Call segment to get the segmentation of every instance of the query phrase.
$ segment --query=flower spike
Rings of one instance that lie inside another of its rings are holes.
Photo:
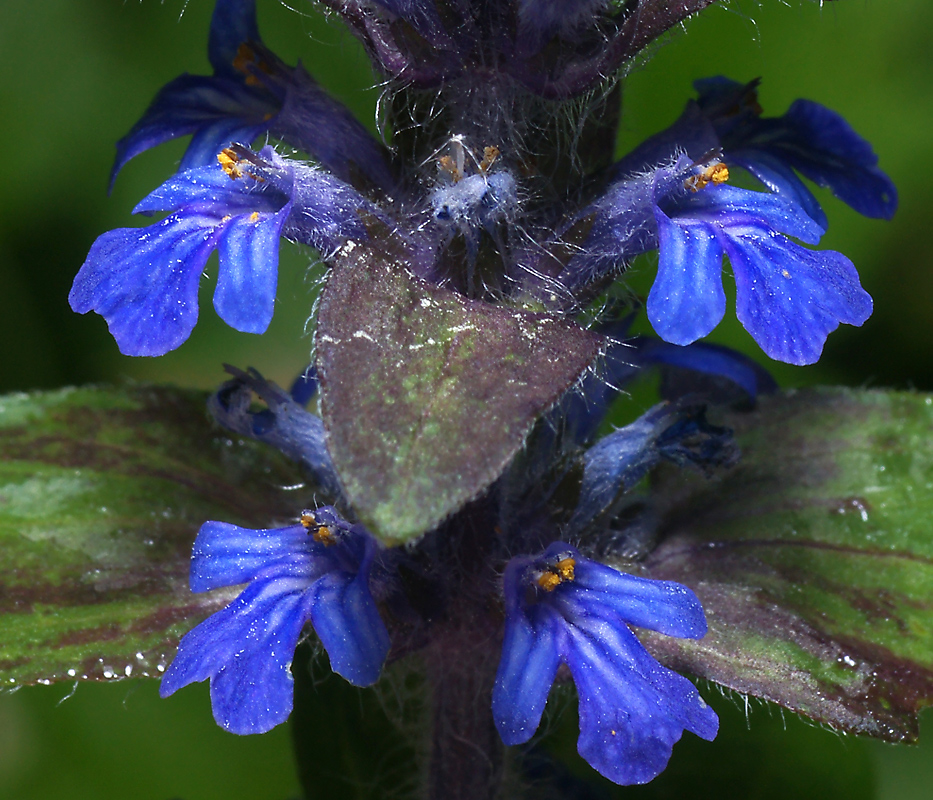
[[[511,745],[527,742],[538,728],[548,694],[561,662],[568,666],[578,691],[580,716],[579,753],[602,775],[621,785],[646,783],[662,772],[674,746],[686,729],[709,741],[717,736],[718,718],[687,679],[661,666],[645,649],[628,625],[635,625],[677,637],[699,639],[706,634],[706,622],[701,605],[691,590],[677,583],[637,578],[583,557],[574,547],[557,541],[538,557],[520,557],[510,560],[504,575],[506,626],[502,655],[494,686],[492,707],[495,722],[504,742]]]
[[[162,678],[160,693],[165,698],[189,683],[210,679],[212,708],[217,723],[236,734],[262,733],[285,721],[293,705],[292,657],[305,623],[311,621],[329,657],[332,669],[354,685],[367,686],[377,682],[389,648],[389,637],[369,588],[369,576],[378,545],[360,525],[351,525],[340,518],[333,507],[327,506],[302,513],[299,524],[282,529],[252,530],[220,522],[204,523],[195,542],[191,567],[191,591],[199,592],[250,582],[237,599],[190,631],[181,641],[177,655]]]

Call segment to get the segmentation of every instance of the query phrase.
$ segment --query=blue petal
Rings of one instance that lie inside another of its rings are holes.
[[[699,160],[720,148],[720,143],[712,124],[697,103],[690,101],[679,119],[666,129],[644,141],[623,158],[611,167],[611,176],[614,181],[649,171],[659,164],[669,163],[685,151],[692,160]]]
[[[389,635],[378,611],[369,587],[369,576],[372,557],[370,554],[362,563],[356,575],[345,572],[331,572],[316,581],[310,591],[310,613],[314,629],[329,657],[332,670],[355,686],[370,686],[378,680],[390,646]]]
[[[766,354],[775,359],[798,365],[815,363],[819,359],[825,339],[841,322],[858,326],[865,322],[872,312],[872,299],[861,287],[855,267],[844,255],[830,251],[810,251],[786,239],[751,228],[744,232],[732,231],[724,243],[735,275],[737,291],[737,317]]]
[[[678,413],[676,407],[662,404],[655,407],[630,424],[602,438],[583,454],[583,479],[580,485],[580,496],[567,528],[572,531],[578,531],[609,508],[621,492],[629,490],[639,482],[662,457],[655,445],[657,437]]]
[[[730,104],[734,104],[737,93],[741,90],[745,89],[748,85],[720,75],[694,80],[693,85],[698,94],[698,103],[705,111],[711,109],[717,104],[726,99]],[[753,88],[757,87],[757,81],[752,84]]]
[[[387,192],[393,187],[394,179],[387,163],[387,151],[357,119],[348,108],[327,94],[300,65],[289,76],[285,98],[280,112],[269,125],[273,135],[306,152],[339,179],[355,185],[360,177],[365,177],[372,184]]]
[[[583,623],[568,626],[570,649],[565,656],[579,694],[580,733],[578,750],[585,760],[604,776],[621,785],[645,783],[657,776],[667,765],[673,747],[685,728],[706,739],[715,738],[719,720],[688,680],[659,665],[644,649],[632,632],[623,624],[616,625]]]
[[[878,160],[869,143],[856,133],[842,116],[812,101],[796,100],[781,120],[792,132],[786,141],[779,140],[774,144],[793,166],[819,185],[829,187],[835,196],[863,215],[874,218],[891,219],[897,207],[897,190],[889,177],[876,166]]]
[[[684,195],[679,201],[670,204],[669,213],[672,218],[706,222],[718,228],[747,225],[752,219],[760,221],[772,229],[794,237],[810,244],[817,244],[825,231],[814,220],[795,204],[773,193],[748,190],[723,184],[710,186],[700,191]]]
[[[211,249],[221,246],[220,271],[215,303],[222,317],[232,326],[250,332],[264,332],[271,317],[276,282],[278,237],[289,216],[292,173],[258,160],[257,173],[247,170],[242,177],[232,181],[218,165],[186,171],[173,177],[137,205],[137,214],[179,208],[165,219],[144,229],[119,229],[97,239],[75,281],[69,300],[79,314],[93,309],[106,318],[122,352],[129,355],[161,355],[185,342],[197,319],[197,283]],[[274,157],[270,147],[262,155]]]
[[[609,779],[623,785],[648,782],[666,766],[673,746],[687,729],[706,739],[715,738],[719,720],[689,681],[656,663],[627,625],[645,622],[652,628],[699,639],[705,632],[705,620],[699,602],[687,587],[626,576],[581,556],[575,549],[562,542],[554,542],[539,559],[517,558],[511,560],[505,572],[506,634],[493,697],[494,719],[506,744],[526,742],[538,727],[548,691],[561,661],[567,664],[578,690],[580,718],[579,752],[590,764]],[[574,573],[547,588],[540,581],[540,574],[569,558],[574,559]]]
[[[240,331],[258,334],[265,332],[273,316],[276,291],[280,234],[291,208],[290,202],[273,216],[261,215],[256,211],[253,215],[234,218],[220,237],[218,244],[220,266],[214,300],[214,306],[219,316],[230,326]]]
[[[655,214],[659,235],[659,260],[658,273],[647,300],[647,312],[653,328],[664,340],[680,345],[689,344],[711,332],[723,317],[726,302],[721,279],[722,249],[716,237],[708,226],[681,219],[672,220],[657,207]]]
[[[575,608],[575,613],[610,619],[614,616],[630,624],[680,638],[700,639],[707,633],[707,625],[702,606],[696,596],[688,587],[675,582],[647,579],[629,575],[595,561],[579,558],[576,565],[573,586],[568,586],[561,599],[568,598]]]
[[[562,425],[574,445],[583,445],[590,441],[596,433],[612,403],[628,383],[640,374],[638,353],[635,347],[624,341],[632,322],[633,316],[598,327],[597,332],[606,337],[608,341],[603,359],[583,376],[578,387],[568,392],[550,415],[553,427]]]
[[[301,463],[310,470],[321,487],[336,499],[342,495],[338,478],[326,446],[324,425],[321,418],[309,412],[273,383],[265,381],[255,370],[249,374],[227,367],[237,378],[227,383],[209,401],[209,410],[221,425],[235,432],[267,443],[279,449],[288,457]],[[254,412],[250,409],[253,391],[266,402],[268,409],[264,412]]]
[[[621,494],[630,490],[662,459],[681,465],[692,464],[704,469],[730,463],[734,460],[735,454],[730,430],[707,424],[701,408],[663,403],[651,409],[636,421],[604,437],[583,454],[583,476],[580,487],[578,504],[567,526],[569,531],[578,532],[610,508]]]
[[[217,74],[239,75],[232,64],[242,43],[260,41],[256,16],[255,0],[217,0],[211,20],[208,50],[209,61]]]
[[[268,130],[268,123],[252,124],[245,120],[234,118],[222,118],[212,123],[203,125],[194,133],[178,167],[178,172],[216,163],[217,154],[225,148],[234,144],[250,145],[255,139]]]
[[[294,402],[301,406],[306,406],[316,394],[319,386],[314,365],[310,364],[295,380],[289,390],[289,394]]]
[[[185,685],[210,678],[212,706],[216,722],[227,730],[239,734],[262,733],[285,721],[293,705],[293,682],[290,666],[300,633],[308,615],[307,581],[298,579],[256,580],[232,603],[200,624],[183,638],[177,655],[162,679],[159,695],[166,697]]]
[[[214,160],[213,165],[201,167],[176,174],[139,202],[134,209],[134,214],[147,214],[184,208],[202,210],[213,215],[219,220],[226,216],[247,215],[255,211],[264,214],[275,214],[287,205],[292,186],[292,178],[285,170],[281,176],[276,175],[279,171],[267,167],[236,179],[231,179]],[[268,178],[281,177],[275,184]]]
[[[495,680],[492,698],[492,711],[496,726],[504,743],[508,745],[520,744],[528,741],[537,729],[560,662],[557,634],[559,621],[552,610],[542,606],[531,610],[535,612],[533,620],[523,605],[521,596],[525,589],[521,575],[528,563],[528,559],[514,559],[507,567],[504,579],[504,591],[506,602],[506,619],[502,653]]]
[[[627,262],[631,258],[656,248],[658,237],[654,216],[658,198],[683,190],[683,181],[691,175],[692,163],[689,158],[682,157],[673,162],[654,167],[653,171],[611,184],[600,199],[586,207],[575,216],[571,224],[558,231],[557,241],[573,226],[592,221],[590,230],[583,244],[558,277],[558,282],[572,292]]]
[[[688,346],[678,346],[654,339],[639,338],[633,341],[638,353],[631,358],[639,365],[663,365],[690,371],[715,378],[723,378],[739,387],[753,400],[760,394],[774,393],[778,387],[770,373],[756,362],[744,355],[729,348],[714,344],[697,342]],[[677,396],[663,395],[664,399],[673,400]]]
[[[117,144],[117,155],[111,174],[111,184],[124,165],[135,156],[159,144],[189,134],[196,134],[184,157],[181,170],[212,163],[219,150],[233,142],[249,143],[268,127],[268,119],[279,107],[267,93],[244,86],[242,80],[199,76],[183,75],[162,88],[140,120]]]
[[[676,413],[676,409],[663,404],[651,410],[634,422],[602,438],[583,455],[583,475],[577,507],[568,525],[569,529],[576,532],[608,508],[622,491],[630,489],[660,460],[660,454],[653,445],[657,436]]]
[[[321,573],[323,569],[315,564],[314,555],[316,548],[320,557],[320,546],[313,541],[304,527],[300,525],[277,529],[249,529],[226,523],[211,521],[202,525],[193,547],[190,574],[190,587],[193,592],[203,592],[226,586],[233,586],[264,577],[304,577],[307,584]]]
[[[216,240],[216,220],[194,213],[179,212],[143,229],[120,229],[104,234],[94,243],[84,264],[76,277],[69,296],[69,303],[76,312],[83,313],[93,310],[103,316],[122,354],[137,356],[158,356],[177,348],[188,338],[197,320],[197,292],[201,273]]]
[[[825,231],[828,226],[826,215],[816,198],[790,166],[780,159],[763,150],[748,149],[730,151],[728,155],[730,163],[735,163],[745,168],[772,191],[798,206]]]

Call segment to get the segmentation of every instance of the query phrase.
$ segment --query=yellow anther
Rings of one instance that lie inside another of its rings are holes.
[[[332,529],[326,525],[320,525],[312,535],[314,541],[324,545],[326,547],[336,544],[336,538]]]
[[[255,51],[247,42],[243,42],[239,46],[236,54],[232,62],[232,66],[238,71],[245,74],[249,74],[248,65],[255,63],[256,58]]]
[[[562,559],[552,566],[548,566],[547,570],[543,572],[538,576],[537,581],[539,587],[548,592],[553,591],[557,586],[566,581],[574,581],[575,559],[571,557]]]
[[[711,183],[719,185],[729,180],[729,171],[727,166],[721,162],[717,162],[709,165],[700,173],[689,178],[685,182],[684,186],[694,192],[701,190]]]
[[[230,148],[226,148],[217,155],[217,159],[225,173],[233,180],[243,176],[243,172],[239,165],[239,158],[235,152]]]
[[[310,533],[314,541],[322,544],[326,547],[336,544],[337,540],[333,530],[330,526],[318,523],[312,512],[303,512],[300,516],[299,521],[306,531]],[[313,532],[312,528],[316,528]]]
[[[569,557],[558,562],[555,568],[562,581],[574,581],[575,558]]]
[[[492,165],[496,160],[500,154],[499,148],[493,145],[484,147],[484,156],[479,165],[480,172],[485,173]]]
[[[249,218],[249,222],[253,223],[257,223],[259,221],[260,217],[259,213],[254,211],[250,216]]]
[[[272,74],[272,67],[258,57],[256,52],[248,42],[243,42],[239,46],[232,63],[233,68],[245,76],[245,83],[249,86],[262,86],[263,82],[255,74],[257,70],[266,74]]]
[[[558,574],[548,571],[542,573],[537,579],[538,585],[543,589],[548,592],[552,591],[562,582],[561,578]]]
[[[450,175],[455,183],[460,181],[463,177],[462,172],[458,169],[454,160],[451,156],[445,155],[438,158],[438,163],[441,168]]]

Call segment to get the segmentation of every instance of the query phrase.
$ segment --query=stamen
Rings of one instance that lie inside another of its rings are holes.
[[[217,155],[217,159],[225,173],[233,180],[244,176],[245,175],[259,183],[265,183],[265,178],[253,172],[244,172],[240,165],[241,159],[237,152],[232,148],[226,148]]]
[[[254,74],[257,70],[270,76],[273,71],[271,66],[259,58],[254,48],[248,42],[244,42],[239,45],[237,53],[232,62],[233,68],[245,75],[246,86],[262,86],[263,82]]]
[[[559,575],[549,571],[545,571],[539,576],[537,580],[538,585],[544,590],[549,592],[554,590],[562,581]]]
[[[313,513],[306,511],[300,515],[300,523],[311,535],[314,541],[328,547],[337,543],[335,532],[331,526],[317,522]],[[311,529],[316,527],[312,534]]]
[[[574,572],[575,566],[575,558],[569,557],[558,562],[556,566],[556,570],[562,581],[573,581],[575,576]]]
[[[704,188],[711,183],[718,185],[729,180],[729,171],[727,166],[721,162],[717,162],[706,166],[702,172],[687,179],[684,183],[685,187],[691,191],[696,192]]]
[[[244,173],[239,165],[239,156],[230,148],[226,148],[217,155],[217,159],[225,173],[233,180],[242,177]]]
[[[485,174],[487,171],[494,163],[500,154],[499,148],[493,145],[484,147],[484,156],[479,165],[479,171]]]
[[[559,585],[564,582],[573,582],[575,575],[575,560],[572,556],[562,559],[552,566],[550,564],[537,578],[537,583],[539,587],[548,592],[552,591]]]
[[[455,183],[459,182],[463,176],[462,172],[457,167],[453,158],[448,155],[438,158],[438,163],[441,169],[449,174]]]
[[[311,535],[315,542],[322,544],[326,547],[332,546],[337,543],[337,540],[333,530],[330,526],[324,525],[320,525],[316,531]]]

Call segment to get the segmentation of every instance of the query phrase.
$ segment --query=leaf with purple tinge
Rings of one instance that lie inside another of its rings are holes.
[[[322,414],[328,434],[328,447],[347,496],[369,529],[389,544],[424,534],[491,484],[522,445],[534,422],[580,377],[601,351],[601,337],[553,317],[471,300],[413,277],[375,235],[369,245],[349,244],[338,257],[321,297],[316,338]]]
[[[199,621],[228,603],[236,589],[196,595],[187,589],[191,547],[199,527],[207,518],[265,527],[300,509],[304,500],[280,489],[301,481],[293,467],[272,448],[230,436],[211,423],[205,409],[206,393],[153,387],[71,389],[0,397],[0,687],[63,680],[159,676],[173,655],[179,638]]]
[[[662,473],[653,488],[662,522],[661,543],[644,563],[647,576],[686,583],[698,594],[709,620],[709,635],[697,642],[647,635],[648,649],[666,664],[751,695],[762,697],[836,728],[893,741],[916,739],[918,711],[933,701],[933,396],[910,393],[828,389],[801,391],[762,399],[756,412],[730,414],[724,423],[736,430],[743,456],[738,465],[711,481],[696,480],[685,471]]]

